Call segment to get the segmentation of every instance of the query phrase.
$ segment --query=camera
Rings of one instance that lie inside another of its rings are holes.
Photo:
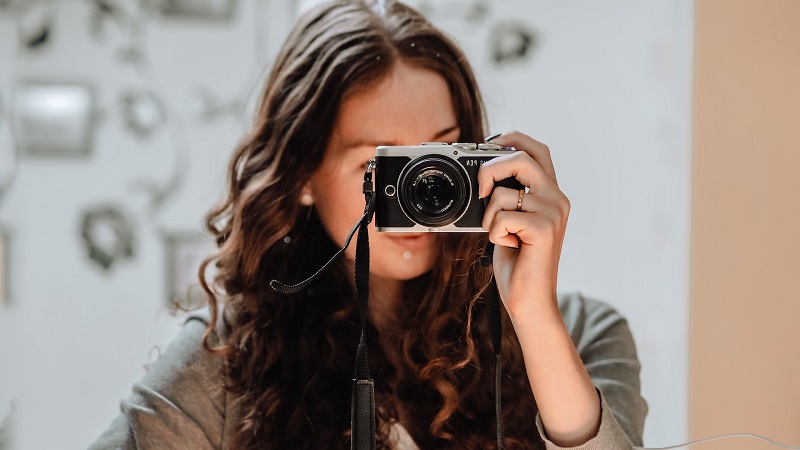
[[[375,167],[375,218],[376,230],[384,232],[485,232],[481,225],[488,199],[478,200],[477,172],[482,164],[497,157],[510,154],[514,149],[496,144],[456,143],[438,143],[424,143],[418,146],[380,146],[376,148]],[[512,177],[495,183],[495,186],[502,186],[522,190],[522,185]]]

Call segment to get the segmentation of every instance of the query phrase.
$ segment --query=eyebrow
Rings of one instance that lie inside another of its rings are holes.
[[[346,149],[348,148],[371,147],[375,147],[384,145],[389,146],[397,146],[402,144],[396,141],[374,141],[361,139],[357,139],[352,141],[344,143],[341,147]],[[459,125],[455,124],[439,131],[434,136],[427,140],[427,142],[437,142],[443,138],[443,137],[452,132],[459,129]]]

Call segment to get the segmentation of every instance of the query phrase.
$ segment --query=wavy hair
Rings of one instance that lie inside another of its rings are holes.
[[[480,141],[486,128],[482,101],[471,69],[459,47],[412,8],[392,1],[384,11],[362,0],[326,2],[302,16],[286,40],[269,75],[252,128],[237,147],[228,167],[229,178],[225,200],[207,214],[206,227],[215,237],[219,250],[202,263],[200,280],[208,295],[212,319],[203,339],[203,348],[224,359],[223,386],[241,409],[241,421],[235,431],[235,448],[286,449],[341,449],[349,447],[351,383],[359,331],[353,280],[344,261],[338,261],[304,291],[287,296],[269,288],[270,279],[295,281],[315,271],[337,250],[313,208],[300,204],[300,191],[320,165],[342,100],[354,90],[382,80],[398,61],[438,72],[447,81],[463,142]],[[383,336],[370,327],[370,366],[376,385],[379,448],[390,448],[392,423],[401,422],[420,448],[495,449],[493,354],[486,329],[483,296],[492,273],[477,262],[487,239],[484,234],[443,234],[442,250],[431,272],[404,283],[404,297],[418,299],[397,311],[397,328]],[[534,422],[536,408],[516,338],[505,316],[503,400],[507,448],[538,448],[541,444]],[[208,343],[220,315],[228,331],[216,347]],[[218,270],[209,284],[203,275],[210,264]],[[380,348],[379,342],[392,342],[391,348]]]

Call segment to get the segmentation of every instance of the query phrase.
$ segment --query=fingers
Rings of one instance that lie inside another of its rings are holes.
[[[518,131],[510,131],[492,139],[490,142],[510,147],[515,147],[518,151],[491,160],[483,164],[478,173],[479,193],[481,197],[488,196],[491,192],[495,182],[512,176],[535,193],[540,193],[542,189],[558,189],[558,184],[549,148],[544,144]]]
[[[515,178],[523,185],[530,188],[532,192],[539,193],[551,186],[557,187],[543,168],[526,152],[518,151],[510,154],[495,158],[486,162],[480,167],[477,177],[479,188],[479,197],[484,198],[493,192],[495,182],[511,177]]]
[[[490,241],[498,245],[517,248],[522,243],[532,244],[535,240],[541,243],[541,239],[553,239],[556,231],[565,228],[570,208],[569,200],[561,193],[551,198],[526,193],[522,195],[522,203],[518,212],[517,207],[520,197],[520,191],[497,186],[493,192],[491,200],[486,208],[482,222],[482,227],[488,231]]]
[[[512,130],[504,133],[498,137],[491,140],[492,143],[496,143],[505,146],[512,146],[529,154],[544,170],[553,181],[557,184],[556,174],[548,146],[516,130]]]
[[[495,219],[488,230],[489,240],[497,245],[508,247],[519,248],[521,244],[534,244],[543,245],[548,241],[553,242],[557,235],[556,231],[560,229],[559,220],[543,211],[533,214],[519,213],[515,211],[500,211],[495,215]]]
[[[520,241],[516,235],[516,231],[509,230],[517,227],[511,224],[506,220],[496,226],[493,225],[498,214],[502,214],[507,220],[510,216],[513,220],[513,214],[504,214],[507,212],[512,212],[516,214],[523,212],[533,212],[536,210],[531,200],[526,201],[524,190],[520,191],[502,187],[497,187],[492,194],[492,198],[486,208],[482,222],[482,227],[489,232],[489,237],[490,241],[497,245],[516,248],[520,247]],[[519,211],[517,211],[517,205],[521,197],[523,201]]]
[[[479,197],[483,198],[492,195],[483,217],[482,225],[489,233],[490,241],[501,246],[517,248],[521,245],[552,240],[563,234],[570,208],[569,201],[559,188],[549,148],[544,144],[520,132],[511,131],[489,141],[497,144],[514,147],[519,151],[492,159],[483,164],[478,172]],[[503,187],[495,187],[495,182],[512,177],[528,188],[528,192],[520,196],[520,191]]]
[[[520,208],[520,212],[536,212],[541,205],[535,205],[533,196],[522,191],[522,196],[520,196],[520,191],[503,187],[496,187],[492,194],[492,197],[486,208],[482,221],[482,227],[488,231],[494,219],[496,214],[501,211],[516,211],[518,202],[521,197],[523,201]]]
[[[494,227],[489,230],[489,240],[496,245],[499,246],[517,249],[521,246],[520,240],[515,233],[503,227]]]

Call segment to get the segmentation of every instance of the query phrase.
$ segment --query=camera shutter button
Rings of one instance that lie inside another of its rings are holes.
[[[498,144],[483,143],[478,145],[478,150],[502,150],[502,146]]]

